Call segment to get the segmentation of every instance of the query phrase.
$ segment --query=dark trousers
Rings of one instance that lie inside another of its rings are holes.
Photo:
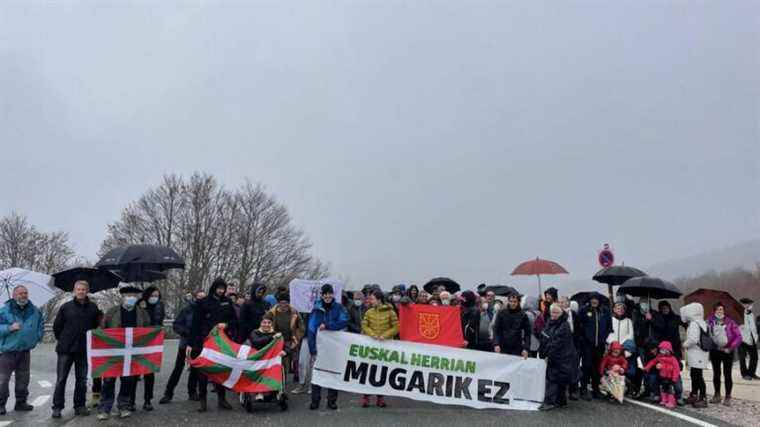
[[[568,384],[560,384],[552,382],[547,379],[546,382],[546,387],[544,403],[552,405],[563,406],[567,405],[567,396]]]
[[[130,404],[130,399],[134,388],[136,384],[136,377],[120,377],[119,380],[120,383],[117,401],[117,408],[120,410],[126,410]],[[99,411],[107,413],[111,413],[115,398],[115,388],[116,378],[105,378],[102,382],[102,394],[99,407]]]
[[[144,389],[144,402],[146,403],[150,402],[153,398],[153,394],[155,383],[155,374],[146,374],[141,377],[143,381]],[[134,406],[136,399],[137,386],[138,382],[138,377],[135,377],[135,383],[132,389],[130,397],[130,404]]]
[[[756,374],[758,362],[758,350],[757,345],[750,345],[742,343],[739,348],[739,353],[740,369],[742,377],[749,376],[755,376]],[[747,356],[749,356],[749,364],[747,364]]]
[[[703,375],[703,370],[696,368],[690,368],[690,376],[692,383],[692,394],[697,396],[701,400],[705,399],[706,395],[706,386]]]
[[[174,367],[171,374],[163,396],[174,397],[174,391],[181,377],[182,373],[185,368],[186,352],[187,347],[183,346],[184,347],[179,347],[175,361]],[[188,395],[197,394],[198,392],[198,373],[196,369],[191,368],[190,371],[188,381]]]
[[[4,408],[9,396],[9,383],[11,375],[15,373],[15,398],[17,402],[25,402],[29,394],[28,388],[30,379],[30,351],[25,351],[0,353],[0,408]]]
[[[721,372],[725,378],[725,397],[731,397],[733,383],[732,376],[733,352],[729,353],[714,350],[710,352],[710,358],[713,370],[713,382],[715,393],[715,395],[720,395],[721,387]]]
[[[196,369],[196,372],[198,376],[199,398],[202,400],[206,400],[208,391],[208,377]],[[214,387],[217,394],[218,401],[225,400],[226,396],[226,389],[222,386],[218,384],[214,383]],[[194,359],[199,356],[202,350],[201,348],[194,348],[191,353],[191,357]]]
[[[74,365],[75,369],[74,408],[83,408],[86,402],[87,380],[87,373],[88,367],[85,353],[80,354],[76,353],[59,353],[57,359],[57,376],[56,385],[53,398],[53,408],[62,410],[65,406],[65,395],[67,379],[69,375],[72,365]]]
[[[590,381],[594,393],[599,393],[600,374],[598,369],[604,354],[604,346],[596,347],[585,345],[582,350],[582,359],[581,361],[583,374],[581,380],[581,391],[585,392]]]
[[[486,340],[480,342],[472,347],[473,350],[492,352],[494,351],[493,347],[493,343],[490,341]]]
[[[96,393],[100,394],[102,391],[102,379],[100,378],[94,378],[93,381],[92,389],[92,393]]]
[[[321,399],[321,395],[322,387],[313,383],[311,385],[311,397],[312,403],[320,404]],[[338,390],[327,388],[327,399],[328,403],[336,403],[338,396]]]

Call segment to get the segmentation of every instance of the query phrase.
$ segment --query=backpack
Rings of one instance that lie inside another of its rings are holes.
[[[711,336],[699,326],[700,333],[699,346],[701,350],[708,352],[712,351],[717,349],[717,347]]]

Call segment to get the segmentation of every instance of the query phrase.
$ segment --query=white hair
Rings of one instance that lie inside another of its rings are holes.
[[[555,302],[556,303],[552,303],[550,307],[550,311],[557,311],[561,313],[564,312],[564,311],[560,304]]]

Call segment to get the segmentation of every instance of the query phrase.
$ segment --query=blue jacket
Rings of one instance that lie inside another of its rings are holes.
[[[610,312],[601,306],[596,309],[587,306],[577,314],[582,329],[581,342],[583,347],[604,347],[606,343],[606,338],[612,330],[612,320]]]
[[[348,322],[348,315],[344,307],[339,302],[334,301],[329,312],[324,309],[322,299],[315,302],[314,307],[309,319],[307,337],[311,356],[317,354],[316,338],[321,324],[325,324],[327,330],[337,331],[346,329]]]
[[[0,353],[25,351],[33,349],[42,339],[44,332],[44,324],[42,314],[38,308],[33,305],[31,301],[22,309],[15,301],[11,299],[4,304],[0,310]],[[16,322],[21,323],[21,328],[14,332],[9,330],[10,326]]]

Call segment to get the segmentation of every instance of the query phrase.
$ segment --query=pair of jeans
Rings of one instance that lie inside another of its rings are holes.
[[[756,374],[758,363],[758,349],[757,344],[750,345],[742,343],[739,348],[739,353],[740,369],[742,377],[751,376],[755,376]],[[749,355],[749,362],[747,365],[747,358]]]
[[[117,408],[120,410],[126,410],[130,404],[130,399],[134,388],[136,384],[136,377],[120,377],[119,380],[120,384],[117,402]],[[110,413],[114,404],[115,396],[115,388],[116,378],[105,378],[102,382],[102,393],[99,408],[100,412]]]
[[[181,377],[182,373],[185,368],[186,353],[187,347],[183,346],[178,348],[177,355],[175,361],[174,367],[171,374],[164,392],[164,396],[170,397],[174,397],[174,391]],[[198,371],[191,367],[188,380],[188,395],[198,394]]]
[[[88,365],[87,364],[86,354],[82,353],[58,353],[57,364],[57,376],[56,385],[53,398],[53,409],[64,409],[65,405],[65,393],[67,380],[73,364],[75,368],[75,383],[73,404],[75,409],[84,407],[86,402],[87,380]]]
[[[721,373],[723,373],[725,385],[725,397],[731,397],[733,384],[732,377],[733,352],[728,353],[718,350],[714,350],[710,352],[710,358],[713,370],[713,383],[716,397],[720,395],[721,387]]]
[[[4,408],[9,396],[9,384],[11,375],[15,373],[15,397],[17,402],[25,402],[29,394],[28,388],[30,380],[30,350],[25,351],[0,353],[0,408]]]

